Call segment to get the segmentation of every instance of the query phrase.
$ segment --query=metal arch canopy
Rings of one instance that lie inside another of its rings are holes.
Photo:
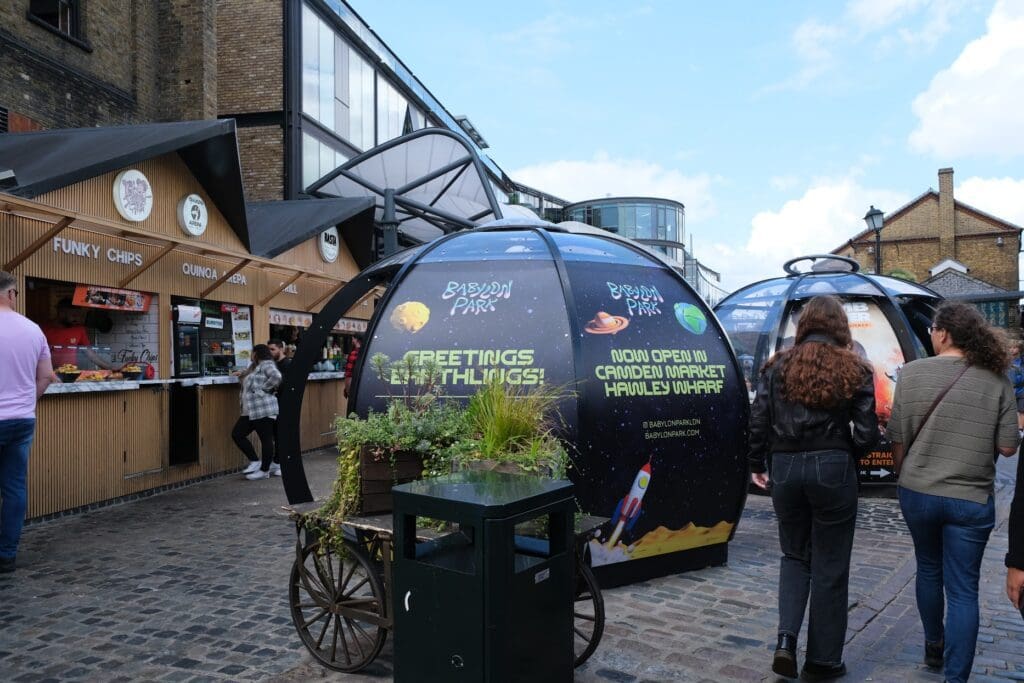
[[[414,247],[382,260],[362,272],[333,295],[314,318],[311,325],[304,335],[291,363],[285,373],[278,391],[279,403],[277,453],[281,465],[283,483],[289,504],[299,504],[313,501],[301,458],[300,429],[301,411],[305,388],[309,373],[320,359],[321,350],[337,320],[374,288],[387,282],[407,263],[421,251],[423,247]]]
[[[309,186],[306,191],[317,196],[350,197],[368,196],[375,199],[375,221],[386,225],[397,223],[399,233],[413,242],[423,243],[455,230],[474,227],[480,222],[501,218],[502,213],[483,164],[471,146],[462,138],[444,129],[428,128],[393,139],[354,158]],[[393,198],[393,214],[389,211]]]

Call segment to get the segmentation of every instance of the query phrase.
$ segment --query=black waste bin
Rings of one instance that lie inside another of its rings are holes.
[[[573,566],[572,525],[575,506],[571,482],[492,472],[466,472],[393,487],[395,544],[392,597],[394,620],[394,674],[396,683],[453,681],[514,682],[572,681],[573,674]]]

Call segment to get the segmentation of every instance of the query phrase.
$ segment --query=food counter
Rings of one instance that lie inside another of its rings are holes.
[[[238,379],[232,375],[182,379],[80,381],[51,384],[38,404],[36,433],[29,462],[29,519],[241,468],[245,460],[230,438],[230,430],[239,414]],[[302,411],[300,442],[304,451],[332,445],[335,441],[332,423],[335,416],[345,414],[348,405],[343,395],[343,372],[322,372],[310,374]],[[194,411],[183,416],[172,405],[172,397],[183,391],[193,400]],[[176,458],[172,457],[173,442],[183,436],[195,438]]]

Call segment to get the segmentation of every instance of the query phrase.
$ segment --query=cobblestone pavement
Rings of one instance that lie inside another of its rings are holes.
[[[125,504],[27,526],[16,574],[0,576],[0,681],[270,681],[290,683],[313,680],[369,682],[391,680],[391,641],[373,666],[357,676],[324,671],[307,655],[290,622],[285,585],[294,550],[294,527],[278,512],[285,499],[279,479],[254,482],[232,475]],[[778,554],[775,523],[768,498],[752,495],[729,553],[729,564],[605,591],[607,618],[605,636],[595,655],[576,672],[576,681],[773,681],[768,666],[775,633]],[[846,659],[850,681],[941,681],[941,676],[921,665],[923,638],[913,598],[914,563],[912,545],[889,486],[862,497],[851,575],[851,606]],[[1002,558],[1006,549],[1006,522],[1015,457],[1001,463],[997,527],[988,546],[983,567],[981,634],[973,681],[1024,680],[1024,623],[1004,598]],[[315,495],[327,494],[333,474],[333,456],[315,453],[305,459]]]

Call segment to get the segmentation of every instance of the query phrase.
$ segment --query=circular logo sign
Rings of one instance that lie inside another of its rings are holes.
[[[113,186],[113,200],[118,213],[126,220],[139,223],[149,217],[153,204],[153,194],[151,185],[145,175],[136,169],[129,169],[117,174]]]
[[[321,233],[319,239],[319,249],[321,256],[325,262],[332,263],[337,260],[339,252],[339,234],[336,226],[331,228]]]
[[[178,224],[185,233],[194,236],[200,236],[205,232],[208,222],[208,212],[204,201],[198,194],[189,194],[179,201],[177,209],[177,216]]]

